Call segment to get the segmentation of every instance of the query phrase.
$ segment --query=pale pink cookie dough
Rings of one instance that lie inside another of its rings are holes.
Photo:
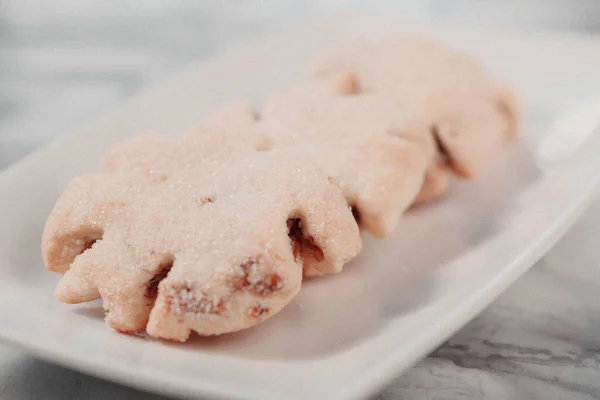
[[[126,332],[148,331],[149,336],[184,341],[193,330],[204,336],[236,331],[253,326],[276,314],[296,295],[301,285],[303,264],[322,273],[335,273],[360,251],[361,239],[355,221],[339,189],[330,183],[326,176],[305,159],[287,151],[274,150],[267,152],[237,152],[230,157],[199,160],[160,171],[158,179],[138,167],[124,171],[84,176],[74,180],[59,199],[47,220],[42,239],[43,256],[48,269],[64,274],[56,290],[57,299],[67,303],[80,303],[102,298],[107,312],[106,322],[114,329]]]
[[[444,193],[447,186],[446,169],[459,176],[469,178],[475,176],[489,164],[491,159],[505,143],[514,138],[518,129],[519,113],[515,96],[508,87],[490,78],[483,67],[472,57],[464,53],[451,50],[429,40],[410,36],[390,36],[376,43],[350,43],[345,47],[329,52],[313,64],[311,79],[338,79],[342,86],[349,86],[345,82],[355,80],[363,93],[377,94],[387,97],[396,107],[396,114],[404,116],[406,125],[396,131],[403,135],[428,135],[420,141],[426,145],[425,150],[430,156],[430,168],[421,194],[417,197],[417,201],[434,198]],[[448,168],[440,168],[443,164]]]

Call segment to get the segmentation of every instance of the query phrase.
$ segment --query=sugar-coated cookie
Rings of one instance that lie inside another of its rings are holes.
[[[288,151],[273,150],[265,152],[245,151],[223,158],[210,158],[176,166],[164,162],[157,176],[130,164],[121,164],[122,171],[83,176],[74,180],[58,200],[46,223],[42,241],[43,256],[48,269],[64,274],[56,290],[57,299],[67,303],[80,303],[102,298],[107,313],[106,322],[115,329],[126,332],[147,331],[150,336],[184,341],[193,330],[202,335],[222,334],[250,327],[277,313],[297,294],[301,283],[303,266],[324,273],[336,273],[361,249],[361,239],[352,214],[338,188],[308,160]],[[152,142],[168,153],[174,148],[173,141],[154,138]]]
[[[396,226],[400,216],[413,201],[422,184],[427,164],[427,158],[417,143],[393,133],[396,118],[387,111],[392,108],[378,96],[357,96],[351,82],[346,82],[339,91],[336,82],[307,81],[270,96],[261,110],[255,112],[249,105],[241,106],[239,101],[226,106],[215,115],[247,114],[247,117],[223,118],[220,125],[228,127],[232,121],[246,120],[250,128],[270,137],[276,148],[289,148],[309,157],[330,176],[333,182],[340,188],[353,210],[361,228],[379,237],[387,236]],[[261,115],[258,121],[251,119],[250,115]],[[217,124],[218,118],[211,116],[213,123]]]
[[[406,127],[397,130],[402,134],[426,133],[432,140],[421,140],[427,146],[426,151],[435,150],[423,191],[416,200],[429,199],[432,193],[444,194],[442,187],[428,188],[429,183],[437,185],[447,178],[441,177],[447,169],[459,176],[469,178],[481,171],[504,144],[515,136],[518,129],[519,113],[515,97],[511,90],[488,76],[484,68],[470,55],[452,50],[426,39],[408,36],[392,36],[375,43],[351,43],[320,57],[312,65],[310,78],[330,79],[345,74],[353,79],[346,77],[338,80],[340,86],[348,86],[348,81],[365,93],[386,96],[397,107],[396,114],[405,116]],[[447,168],[443,170],[438,167],[442,162]]]

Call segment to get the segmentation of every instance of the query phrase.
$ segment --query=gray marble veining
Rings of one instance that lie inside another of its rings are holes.
[[[74,0],[57,0],[52,2],[8,0],[0,2],[0,170],[86,118],[161,79],[191,61],[209,57],[221,48],[246,37],[320,13],[338,9],[343,5],[365,10],[383,7],[411,18],[429,18],[438,13],[447,14],[453,8],[436,1],[375,2],[368,7],[359,2],[329,1],[231,1],[226,3],[203,1],[141,2],[125,1],[82,2]],[[600,399],[600,248],[596,245],[600,232],[600,198],[570,232],[549,254],[484,312],[429,356],[374,398],[378,400],[402,399]],[[86,399],[156,399],[161,398],[91,377],[40,361],[9,345],[0,344],[0,400],[81,398]]]

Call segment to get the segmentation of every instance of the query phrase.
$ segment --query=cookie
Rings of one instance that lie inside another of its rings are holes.
[[[448,170],[461,177],[470,178],[478,174],[490,163],[490,159],[508,141],[515,137],[519,122],[519,113],[516,98],[509,88],[490,78],[483,67],[472,56],[446,48],[430,40],[408,36],[392,36],[375,43],[352,43],[336,51],[330,51],[313,63],[310,74],[311,78],[326,80],[341,76],[338,80],[340,87],[351,84],[366,93],[384,95],[397,107],[397,113],[406,116],[406,127],[399,126],[397,132],[402,135],[415,135],[421,135],[424,131],[429,137],[421,140],[426,152],[431,154],[430,168],[423,192],[416,200],[431,198],[432,193],[444,194],[440,183],[448,178],[442,177]],[[438,188],[427,188],[431,181]],[[440,170],[441,163],[447,167]]]
[[[270,136],[277,147],[290,148],[309,157],[326,172],[341,190],[352,209],[362,229],[380,237],[387,236],[396,227],[399,217],[412,202],[421,186],[424,176],[426,159],[416,144],[406,139],[388,134],[387,130],[391,124],[386,124],[384,118],[379,118],[380,112],[370,115],[364,111],[370,107],[366,98],[356,102],[357,98],[350,99],[351,95],[336,95],[326,98],[315,95],[314,87],[304,87],[309,90],[307,96],[315,101],[294,97],[285,99],[281,94],[271,97],[260,112],[260,120],[252,123],[252,128]],[[235,104],[229,109],[237,108],[240,113],[245,111]],[[228,120],[222,120],[223,125],[229,124]]]
[[[187,164],[164,164],[158,176],[127,163],[121,171],[84,176],[74,180],[58,200],[48,219],[43,233],[42,252],[48,269],[64,274],[56,289],[57,298],[66,303],[80,303],[102,298],[107,313],[106,321],[115,330],[127,332],[147,331],[153,337],[185,341],[193,330],[202,335],[220,334],[252,327],[277,313],[297,295],[301,284],[303,266],[325,273],[336,273],[361,249],[361,239],[355,221],[338,188],[331,184],[325,175],[308,160],[286,151],[273,150],[267,152],[241,151],[226,157],[207,158]],[[163,151],[178,147],[166,139]],[[153,144],[162,144],[161,139],[155,138]]]
[[[224,107],[218,114],[231,115],[236,111],[241,114],[246,113],[248,117],[226,118],[221,120],[222,126],[228,126],[231,120],[237,121],[244,120],[254,129],[271,137],[275,147],[291,148],[309,157],[330,176],[333,182],[340,188],[362,229],[380,237],[385,237],[395,229],[400,216],[413,201],[423,182],[427,160],[419,145],[392,133],[397,119],[388,103],[379,96],[357,94],[356,82],[348,81],[337,87],[335,82],[324,82],[308,81],[293,86],[268,98],[260,112],[253,111],[250,106],[240,106],[239,102]],[[251,119],[251,115],[260,115],[260,120]]]

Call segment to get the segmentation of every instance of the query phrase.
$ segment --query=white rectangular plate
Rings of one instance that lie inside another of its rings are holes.
[[[211,62],[195,66],[161,87],[134,100],[33,155],[0,176],[0,337],[24,346],[45,359],[137,387],[186,396],[221,396],[248,399],[336,399],[360,397],[372,392],[425,355],[475,315],[527,269],[562,235],[586,205],[597,183],[600,167],[598,157],[579,158],[543,170],[530,155],[545,134],[540,128],[550,122],[556,112],[589,99],[600,86],[600,41],[574,37],[463,31],[450,28],[426,28],[430,34],[479,55],[496,74],[516,84],[525,102],[524,139],[503,156],[503,162],[473,183],[456,183],[445,201],[407,214],[394,236],[380,242],[367,237],[364,252],[339,275],[308,282],[296,300],[284,312],[255,329],[215,338],[195,338],[187,344],[162,343],[112,332],[104,323],[101,305],[64,306],[53,299],[53,288],[59,277],[44,270],[39,250],[40,236],[45,218],[67,182],[74,176],[95,169],[101,156],[116,142],[148,128],[176,135],[195,124],[204,112],[226,100],[241,97],[259,98],[267,91],[292,79],[306,64],[307,59],[337,37],[380,34],[394,24],[346,18],[314,23],[243,46]]]

